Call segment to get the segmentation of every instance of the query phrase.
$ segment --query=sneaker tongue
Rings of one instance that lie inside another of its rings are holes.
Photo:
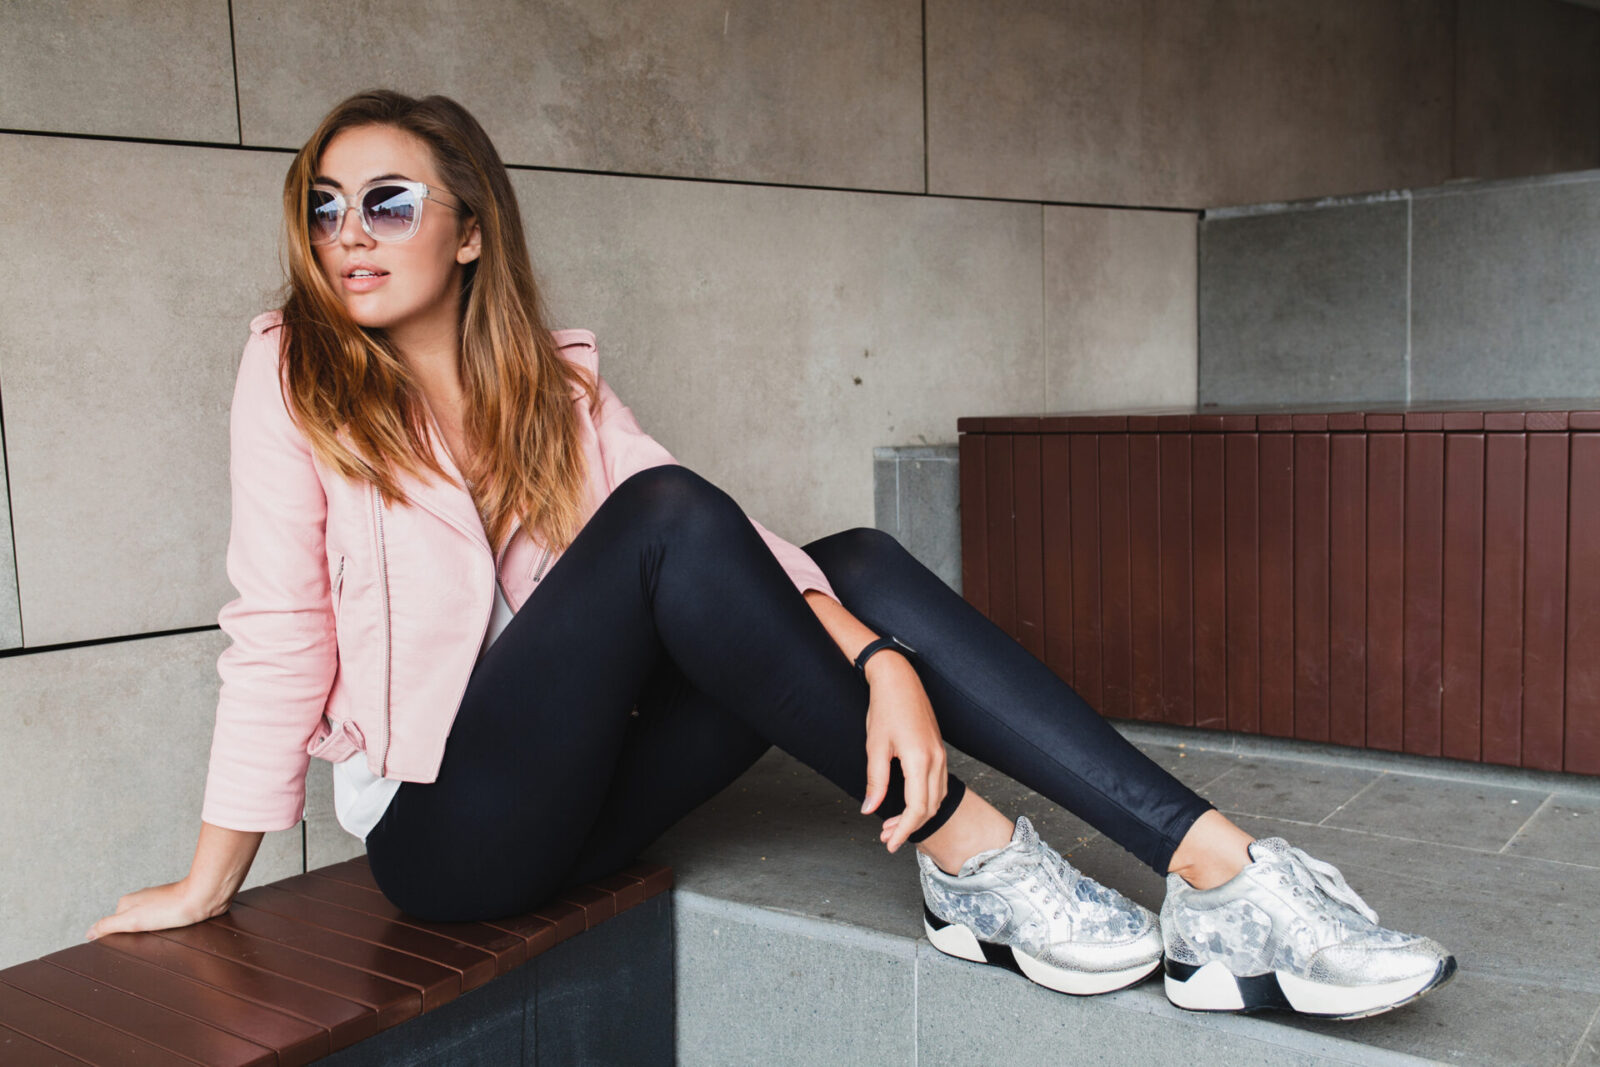
[[[974,873],[1001,856],[1029,850],[1037,839],[1037,834],[1026,816],[1019,815],[1016,820],[1012,838],[1007,845],[977,853],[964,862],[958,872],[958,876],[966,876]]]
[[[1248,852],[1253,861],[1269,863],[1287,857],[1290,853],[1290,847],[1287,841],[1280,837],[1269,837],[1251,842],[1248,846]]]

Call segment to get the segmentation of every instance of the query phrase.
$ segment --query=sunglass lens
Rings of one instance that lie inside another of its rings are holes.
[[[309,207],[308,224],[310,239],[313,243],[324,242],[333,238],[338,232],[340,221],[340,202],[332,195],[325,190],[311,189],[309,197]]]
[[[374,235],[379,239],[397,239],[409,235],[416,224],[420,200],[411,190],[398,186],[379,186],[368,191],[363,200],[363,212]]]

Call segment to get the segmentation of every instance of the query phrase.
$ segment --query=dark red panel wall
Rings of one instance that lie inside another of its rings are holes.
[[[1600,578],[1600,412],[1499,410],[1232,414],[1185,413],[961,419],[962,574],[966,597],[1107,715],[1535,768],[1600,775]]]

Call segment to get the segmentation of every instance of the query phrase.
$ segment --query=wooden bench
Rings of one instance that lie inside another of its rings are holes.
[[[228,913],[189,927],[149,933],[107,935],[0,971],[0,1062],[10,1067],[82,1063],[129,1067],[149,1064],[300,1065],[335,1054],[327,1063],[415,1063],[448,1051],[451,1062],[532,1063],[614,1058],[625,1047],[628,1062],[672,1062],[671,868],[647,863],[565,891],[535,912],[493,923],[431,923],[408,917],[386,901],[361,857],[240,892]],[[540,957],[554,962],[548,967],[528,966]],[[611,1056],[593,1045],[612,1041]]]

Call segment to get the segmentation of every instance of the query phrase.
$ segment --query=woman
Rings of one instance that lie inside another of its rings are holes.
[[[290,273],[282,309],[255,317],[241,362],[230,421],[233,507],[227,571],[239,594],[218,616],[233,643],[218,659],[222,685],[197,851],[186,878],[126,895],[87,935],[185,925],[226,911],[265,833],[301,819],[308,758],[334,761],[338,819],[365,842],[374,878],[395,905],[430,920],[488,919],[530,910],[562,887],[614,872],[777,743],[876,813],[888,852],[913,841],[925,899],[925,933],[945,953],[1008,966],[1053,989],[1084,995],[1131,985],[1165,963],[1168,997],[1185,1008],[1231,1011],[1272,1005],[1341,1018],[1369,1014],[1412,1000],[1451,975],[1455,961],[1434,941],[1387,931],[1334,870],[1276,838],[1256,841],[1124,740],[1063,682],[879,531],[850,529],[796,548],[745,516],[732,499],[652,441],[598,373],[592,332],[548,329],[507,170],[479,124],[453,100],[372,90],[338,104],[295,157],[284,184]],[[1168,878],[1161,917],[1077,872],[1020,817],[1011,821],[947,771],[941,729],[954,744],[1076,812]]]

